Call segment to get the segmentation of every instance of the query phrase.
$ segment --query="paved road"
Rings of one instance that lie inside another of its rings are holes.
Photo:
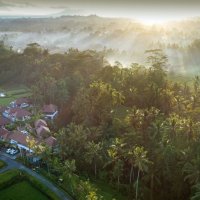
[[[65,192],[58,188],[52,183],[46,179],[42,176],[37,173],[26,167],[20,163],[13,160],[5,156],[0,154],[0,160],[2,160],[7,163],[7,166],[1,169],[0,168],[0,173],[2,173],[10,169],[18,169],[23,170],[29,174],[30,175],[35,177],[36,178],[50,189],[62,200],[72,200],[72,198],[68,196]]]

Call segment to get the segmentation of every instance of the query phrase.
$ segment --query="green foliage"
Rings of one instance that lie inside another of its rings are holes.
[[[191,200],[196,200],[200,199],[200,184],[198,183],[194,185],[192,189],[193,189],[193,194],[191,198]]]
[[[152,163],[148,160],[147,155],[147,151],[145,151],[143,147],[137,147],[139,146],[135,147],[133,152],[135,159],[134,158],[134,163],[135,167],[137,167],[140,171],[144,172],[142,171],[147,172],[148,170],[148,164]]]
[[[105,123],[109,121],[114,108],[122,104],[124,100],[124,98],[122,94],[111,86],[110,84],[104,83],[100,81],[101,82],[94,82],[89,85],[89,88],[81,90],[79,92],[73,106],[73,110],[76,114],[77,116],[78,117],[74,119],[79,122],[84,122],[87,124],[89,124],[97,126],[103,123]]]
[[[17,126],[16,124],[8,124],[4,127],[8,130],[11,131],[16,130]]]
[[[80,181],[78,186],[76,190],[77,194],[76,192],[77,197],[79,200],[83,200],[88,199],[86,200],[91,200],[95,199],[96,200],[100,200],[102,199],[101,195],[98,195],[97,190],[89,181]]]
[[[13,54],[15,53],[12,51],[12,47],[9,47],[5,46],[4,42],[2,41],[0,41],[0,58],[8,58]]]
[[[193,84],[170,79],[166,70],[168,66],[167,58],[160,49],[147,50],[147,67],[135,63],[129,68],[125,68],[117,61],[114,66],[103,66],[102,54],[89,50],[81,52],[76,49],[71,49],[64,54],[50,54],[36,44],[30,44],[22,54],[12,53],[9,58],[0,59],[0,82],[4,83],[7,79],[22,83],[32,88],[33,99],[35,104],[54,103],[59,106],[60,119],[55,122],[55,136],[60,144],[56,152],[43,152],[43,159],[48,169],[48,176],[54,175],[56,181],[60,176],[63,180],[62,187],[68,191],[77,199],[106,199],[92,183],[100,180],[106,182],[115,190],[124,195],[124,199],[157,200],[163,199],[167,200],[176,199],[186,200],[190,198],[197,199],[199,194],[199,181],[200,123],[200,94],[200,83],[198,75],[194,78]],[[84,174],[85,180],[80,179],[80,174]],[[198,41],[191,45],[199,47]],[[58,124],[59,120],[63,122]]]

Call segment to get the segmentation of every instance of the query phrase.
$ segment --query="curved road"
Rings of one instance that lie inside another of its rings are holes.
[[[13,160],[5,156],[0,154],[0,160],[2,160],[7,163],[7,166],[1,169],[0,168],[0,173],[2,173],[10,169],[18,169],[22,170],[26,172],[30,175],[36,178],[51,190],[62,200],[72,200],[72,198],[67,195],[64,191],[58,188],[52,183],[46,179],[42,176],[37,173],[26,167],[20,163]]]

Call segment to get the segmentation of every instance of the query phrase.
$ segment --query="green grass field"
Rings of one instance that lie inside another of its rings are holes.
[[[60,200],[56,194],[51,190],[35,178],[31,176],[26,173],[16,169],[12,169],[14,170],[9,170],[3,173],[0,173],[0,200],[48,200]]]
[[[31,184],[26,181],[22,181],[9,187],[2,190],[0,190],[0,199],[3,200],[48,200],[48,198],[39,191],[33,187],[32,188]]]
[[[4,161],[0,160],[0,169],[6,166],[6,163]]]
[[[30,96],[31,94],[30,90],[29,90],[25,87],[20,87],[22,88],[17,88],[9,89],[4,91],[7,96],[2,98],[0,98],[0,105],[6,106],[11,102],[17,99],[17,98]]]

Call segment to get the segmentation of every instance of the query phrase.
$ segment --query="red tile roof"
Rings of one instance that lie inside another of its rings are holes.
[[[50,105],[44,105],[42,110],[44,114],[45,113],[53,113],[57,111],[57,106],[52,104],[48,104]]]
[[[19,98],[15,100],[15,104],[17,105],[21,105],[21,104],[25,103],[29,104],[30,103],[30,99],[25,97],[21,97],[23,98]]]
[[[10,120],[6,119],[8,118],[2,117],[0,115],[0,126],[4,126],[10,123]]]
[[[27,116],[31,116],[31,113],[28,111],[24,109],[18,108],[10,108],[8,111],[9,114],[14,116],[18,118],[26,117]]]
[[[36,120],[34,124],[35,126],[35,128],[39,128],[41,126],[46,126],[47,128],[47,124],[46,121],[42,119],[37,119],[39,120]]]
[[[0,137],[1,137],[5,140],[9,139],[9,134],[10,136],[11,132],[3,128],[0,128]]]
[[[41,137],[45,138],[43,137],[48,137],[50,132],[49,128],[44,126],[41,126],[36,129],[37,135],[37,136],[41,138]]]
[[[51,136],[47,138],[43,141],[50,147],[55,147],[57,143],[56,137],[55,139],[53,136]]]
[[[17,131],[13,131],[9,136],[10,141],[11,139],[23,145],[28,146],[28,144],[27,140],[29,139],[30,140],[35,139],[31,136],[28,136],[22,133]]]

